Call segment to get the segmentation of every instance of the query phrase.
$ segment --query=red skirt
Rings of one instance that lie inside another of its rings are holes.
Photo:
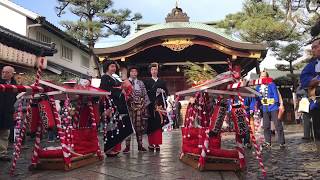
[[[162,129],[159,129],[152,132],[153,133],[148,134],[148,139],[149,145],[154,145],[152,144],[157,145],[163,144],[162,143]]]
[[[120,152],[121,150],[121,143],[120,143],[116,145],[112,148],[112,151],[116,152]]]

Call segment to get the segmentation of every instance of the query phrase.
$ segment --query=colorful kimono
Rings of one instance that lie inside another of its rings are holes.
[[[122,92],[121,86],[121,82],[116,78],[112,77],[108,75],[103,75],[101,78],[100,88],[105,90],[111,92],[111,99],[109,102],[109,109],[110,105],[113,110],[112,117],[107,119],[107,132],[104,137],[105,143],[104,148],[105,152],[113,148],[113,151],[121,151],[121,142],[133,133],[132,124],[130,119],[124,94]]]
[[[148,78],[144,83],[151,103],[149,104],[148,108],[150,117],[148,119],[148,127],[147,131],[148,135],[149,145],[157,145],[162,144],[162,126],[168,122],[165,111],[166,103],[165,101],[168,94],[168,92],[165,81],[164,81],[160,79],[155,80],[151,78]]]
[[[138,145],[142,146],[142,135],[146,130],[146,123],[148,114],[147,109],[147,108],[150,103],[150,101],[144,84],[142,81],[135,79],[136,80],[130,79],[129,80],[133,86],[133,90],[131,94],[128,99],[128,106],[130,117],[132,121],[136,134]],[[130,145],[131,138],[129,136],[126,141],[126,145]]]

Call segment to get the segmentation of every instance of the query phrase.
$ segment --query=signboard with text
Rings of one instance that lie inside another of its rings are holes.
[[[30,67],[34,67],[38,65],[37,61],[38,57],[36,55],[23,51],[7,46],[1,43],[0,44],[0,60],[1,60],[9,62]],[[43,68],[45,69],[47,65],[47,60],[44,56],[44,63]]]

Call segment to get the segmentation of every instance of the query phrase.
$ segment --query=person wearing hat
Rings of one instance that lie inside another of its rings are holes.
[[[148,109],[150,117],[148,119],[148,130],[147,128],[149,146],[149,150],[152,151],[157,150],[155,151],[160,151],[160,146],[162,143],[162,126],[169,122],[167,121],[166,104],[166,100],[168,93],[168,92],[165,81],[162,80],[158,78],[158,73],[159,67],[158,63],[152,63],[150,67],[151,78],[146,79],[144,83],[151,103],[149,104]]]
[[[133,124],[133,126],[135,130],[138,146],[138,151],[143,152],[148,151],[143,147],[142,142],[142,136],[144,131],[146,127],[146,121],[148,116],[147,109],[147,108],[150,103],[150,102],[144,83],[140,80],[137,79],[138,73],[138,68],[135,66],[133,66],[129,68],[129,80],[133,87],[132,93],[129,95],[127,103],[128,103],[129,114]],[[131,136],[126,139],[126,147],[123,152],[123,153],[127,153],[131,150],[130,149]]]
[[[133,133],[132,125],[130,119],[126,101],[125,96],[124,90],[122,88],[122,81],[116,73],[119,69],[118,65],[115,61],[109,60],[105,60],[105,62],[103,65],[103,72],[105,73],[101,78],[100,88],[112,93],[110,94],[111,100],[109,101],[107,113],[107,131],[104,137],[105,144],[104,145],[104,150],[107,156],[110,157],[117,156],[121,150],[121,142]]]

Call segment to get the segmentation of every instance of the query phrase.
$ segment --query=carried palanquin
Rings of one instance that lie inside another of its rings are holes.
[[[16,167],[16,163],[21,153],[21,148],[22,140],[25,135],[27,128],[30,128],[30,132],[36,134],[36,138],[32,155],[32,160],[30,169],[58,169],[69,170],[99,161],[103,160],[103,155],[100,148],[97,131],[97,125],[100,119],[99,106],[98,102],[102,99],[107,100],[110,93],[104,90],[97,88],[91,86],[89,81],[82,84],[77,84],[74,82],[69,82],[62,85],[57,85],[51,82],[40,80],[42,70],[40,66],[37,72],[36,82],[32,86],[4,85],[0,85],[0,91],[21,92],[18,96],[20,102],[16,118],[17,124],[15,128],[19,130],[15,142],[14,157],[10,171],[12,176]],[[58,146],[54,147],[41,147],[41,138],[44,133],[53,128],[57,128],[58,136],[60,141]],[[22,110],[22,100],[27,100],[27,110],[24,117]],[[63,103],[60,114],[56,107],[57,100]]]
[[[240,81],[234,75],[234,71],[232,70],[221,74],[213,79],[202,84],[183,91],[177,92],[176,95],[183,96],[193,96],[187,108],[184,124],[182,128],[182,146],[180,160],[189,165],[200,170],[243,170],[246,166],[244,149],[242,143],[242,139],[246,132],[246,128],[250,129],[251,140],[255,148],[257,157],[264,176],[266,175],[262,161],[261,153],[251,129],[244,105],[244,101],[243,97],[255,97],[261,95],[248,86],[254,86],[260,84],[268,84],[273,80],[269,78],[247,81]],[[234,132],[236,139],[236,149],[223,149],[221,146],[221,134],[225,132]]]

